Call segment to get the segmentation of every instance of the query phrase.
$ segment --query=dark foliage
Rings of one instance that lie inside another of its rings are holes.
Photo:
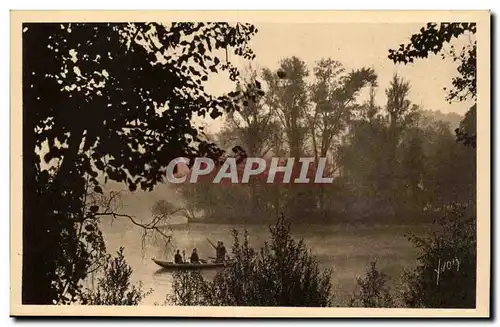
[[[122,246],[117,252],[117,256],[113,258],[108,258],[106,265],[103,270],[103,276],[98,278],[97,287],[87,289],[82,296],[82,303],[90,305],[139,305],[142,299],[152,291],[144,292],[142,288],[142,282],[132,286],[130,281],[132,270],[128,265],[124,257],[124,249]]]
[[[69,192],[68,197],[60,197],[63,202],[73,204],[72,211],[68,211],[66,218],[68,219],[59,221],[61,230],[59,247],[54,254],[56,269],[53,276],[52,287],[55,297],[54,304],[67,304],[80,301],[82,296],[83,288],[81,281],[85,279],[88,275],[100,269],[106,262],[109,258],[106,252],[105,242],[102,233],[99,228],[99,217],[97,214],[97,209],[99,205],[109,210],[112,203],[113,199],[96,193],[92,191],[87,181],[86,186],[86,190],[79,207],[77,202],[72,199],[73,194]]]
[[[194,306],[206,306],[211,305],[208,299],[211,297],[210,282],[206,281],[199,270],[191,270],[187,271],[179,270],[172,273],[172,280],[173,278],[172,287],[172,293],[167,295],[164,305]]]
[[[440,229],[428,237],[417,237],[410,234],[409,239],[419,248],[418,264],[415,270],[405,273],[406,289],[403,294],[403,298],[407,306],[412,307],[439,308],[475,308],[476,294],[476,218],[474,206],[468,207],[461,205],[456,205],[449,208],[448,214],[439,221]]]
[[[455,132],[457,136],[457,141],[462,142],[465,146],[469,146],[475,149],[476,147],[476,104],[474,104],[466,114],[464,120],[460,124],[459,128],[456,129]]]
[[[453,45],[451,45],[449,50],[444,50],[444,45],[453,39],[467,33],[476,34],[476,23],[463,23],[442,23],[439,26],[435,23],[429,23],[421,29],[419,33],[412,35],[410,43],[406,45],[401,44],[398,50],[389,50],[389,58],[396,63],[401,62],[405,64],[411,63],[417,58],[427,58],[430,53],[438,54],[440,51],[442,58],[451,57],[454,62],[460,62],[457,68],[458,76],[452,79],[453,88],[448,91],[447,101],[454,101],[452,100],[464,101],[468,99],[476,100],[477,86],[476,68],[477,64],[477,56],[476,54],[477,42],[475,41],[463,47],[458,54]],[[457,141],[463,142],[465,145],[475,147],[476,139],[475,131],[467,134],[462,128],[457,131]],[[475,110],[475,106],[466,114],[471,115],[470,111]]]
[[[321,272],[316,262],[302,240],[297,242],[290,236],[290,224],[281,216],[277,223],[270,228],[271,238],[258,252],[249,246],[247,233],[245,232],[242,245],[237,232],[234,230],[234,242],[229,265],[223,271],[218,273],[213,281],[205,281],[199,272],[179,272],[174,275],[174,286],[173,293],[167,297],[168,302],[180,305],[250,306],[299,306],[322,307],[331,306],[331,290],[330,271]]]
[[[137,189],[150,190],[164,177],[166,164],[175,157],[199,154],[216,158],[222,152],[213,144],[202,139],[198,130],[191,126],[192,115],[219,117],[223,112],[238,109],[235,100],[239,95],[235,92],[217,97],[206,94],[203,86],[210,74],[227,70],[232,80],[237,80],[238,72],[232,63],[214,54],[221,51],[234,51],[235,55],[251,59],[254,55],[246,43],[257,30],[250,24],[230,25],[226,23],[174,23],[169,26],[156,23],[28,24],[23,25],[23,190],[23,304],[51,304],[58,301],[63,290],[54,283],[65,276],[73,276],[75,286],[82,277],[67,270],[81,259],[65,248],[78,243],[74,236],[75,218],[83,206],[87,176],[95,187],[94,192],[101,193],[100,179],[127,183],[131,192]],[[45,163],[58,169],[46,170],[37,151],[43,149]],[[100,207],[93,206],[91,212],[96,213]]]
[[[389,50],[389,58],[396,63],[401,62],[405,64],[413,62],[417,58],[426,58],[432,53],[436,54],[443,50],[444,44],[449,43],[453,38],[457,38],[467,32],[475,34],[476,30],[476,23],[444,23],[438,24],[429,22],[426,26],[421,28],[420,32],[411,36],[409,44],[401,44],[398,50]],[[456,55],[453,47],[449,52],[455,62],[457,59],[460,63],[458,69],[459,76],[453,79],[454,90],[450,91],[448,99],[452,100],[456,98],[461,101],[465,100],[469,96],[475,99],[476,95],[476,42],[467,47],[464,47],[459,55]]]
[[[476,291],[476,233],[475,192],[465,185],[450,192],[450,182],[441,184],[436,182],[435,186],[446,189],[446,193],[456,197],[457,192],[467,194],[466,199],[461,198],[460,203],[452,203],[438,199],[447,209],[447,215],[440,220],[441,230],[426,238],[410,236],[410,238],[420,250],[419,263],[415,271],[406,273],[407,289],[403,296],[407,306],[414,307],[443,308],[474,308]],[[411,63],[416,58],[426,58],[430,52],[437,53],[444,50],[444,44],[464,34],[476,34],[476,23],[441,23],[438,29],[436,23],[430,23],[417,34],[412,36],[410,44],[401,46],[397,51],[390,50],[389,58],[396,62]],[[449,90],[447,100],[451,101],[455,99],[462,101],[469,99],[476,100],[476,41],[462,48],[458,54],[452,44],[447,52],[442,53],[443,58],[451,55],[452,61],[459,61],[458,76],[452,79],[453,89]],[[476,149],[476,105],[474,104],[456,130],[456,141]],[[468,171],[455,176],[453,181],[468,175],[475,176],[475,160]],[[447,171],[436,171],[439,176],[446,176],[451,167],[457,167],[456,162],[449,161]],[[462,162],[468,162],[475,157],[475,152],[467,153]],[[448,161],[441,153],[438,157],[444,164]],[[450,148],[448,144],[447,149],[438,151],[443,154]],[[475,190],[475,177],[472,186]]]
[[[360,277],[357,278],[357,289],[351,298],[349,305],[351,307],[389,308],[395,306],[394,302],[388,286],[387,285],[387,276],[383,273],[377,270],[376,266],[377,260],[372,260],[364,278]]]

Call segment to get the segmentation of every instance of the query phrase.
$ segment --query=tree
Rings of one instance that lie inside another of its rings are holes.
[[[305,142],[308,131],[307,129],[306,116],[307,109],[310,104],[308,94],[308,88],[306,78],[310,75],[305,62],[295,56],[281,60],[279,68],[275,71],[268,69],[263,69],[263,79],[267,85],[267,90],[264,102],[270,109],[277,118],[284,135],[283,139],[287,148],[283,149],[289,157],[294,158],[298,163],[298,158],[305,153]],[[292,220],[299,219],[304,213],[305,208],[310,207],[310,203],[302,203],[309,197],[299,195],[300,191],[289,187],[280,187],[274,189],[275,199],[274,205],[277,214],[285,209]]]
[[[281,77],[277,74],[268,69],[264,69],[263,74],[263,79],[267,82],[268,88],[265,99],[265,102],[278,118],[282,125],[286,136],[291,157],[299,158],[303,151],[302,147],[305,136],[305,116],[308,103],[306,78],[309,74],[305,62],[296,57],[291,57],[281,61],[280,65]]]
[[[476,245],[475,183],[476,165],[475,159],[476,131],[475,123],[476,103],[469,110],[460,125],[455,131],[457,141],[471,147],[453,148],[445,134],[439,140],[434,161],[434,173],[429,180],[427,187],[434,191],[430,193],[433,198],[442,198],[438,200],[447,215],[441,221],[443,228],[440,234],[435,234],[427,238],[411,237],[420,250],[419,265],[415,271],[407,275],[408,287],[405,297],[406,304],[413,307],[475,307]],[[476,53],[477,43],[471,41],[471,36],[476,33],[476,23],[441,23],[438,29],[436,23],[429,23],[416,34],[411,37],[411,42],[405,46],[403,43],[397,51],[390,50],[389,58],[396,62],[411,63],[416,58],[426,58],[430,52],[438,53],[443,50],[445,44],[462,35],[468,35],[470,42],[457,53],[452,44],[448,53],[454,61],[458,61],[458,76],[452,79],[452,87],[448,93],[447,100],[465,101],[470,100],[476,101],[477,94],[476,65]],[[446,264],[455,258],[466,263],[444,281],[435,282],[436,274],[440,267],[435,272],[433,267],[440,264],[441,260],[447,260]],[[442,58],[448,57],[442,52]]]
[[[95,192],[87,178],[85,186],[85,193],[82,198],[81,206],[72,208],[75,210],[68,214],[68,220],[60,222],[61,233],[57,249],[53,249],[54,253],[56,270],[53,273],[52,289],[54,292],[54,304],[67,304],[81,300],[83,290],[81,282],[87,276],[101,269],[108,259],[106,251],[106,247],[103,236],[99,228],[100,217],[95,210],[99,206],[106,211],[112,211],[116,205],[116,195],[112,194],[108,196]],[[71,200],[64,197],[59,198],[67,203]]]
[[[430,126],[425,129],[426,139],[424,153],[426,170],[423,173],[423,184],[428,199],[427,203],[432,206],[433,210],[443,211],[448,206],[454,203],[466,204],[475,201],[476,175],[476,161],[475,150],[471,147],[466,147],[457,142],[448,124],[442,123],[437,123]]]
[[[345,131],[356,110],[359,106],[356,102],[356,98],[359,94],[362,88],[370,84],[375,86],[377,77],[372,69],[364,68],[350,72],[346,74],[342,64],[331,59],[324,59],[319,61],[314,69],[314,73],[317,81],[311,85],[311,99],[315,104],[313,113],[309,117],[312,138],[314,146],[314,151],[316,160],[320,157],[326,157],[327,153],[332,150],[333,145],[338,142],[337,138]]]
[[[210,294],[209,283],[204,278],[200,270],[195,270],[185,271],[181,270],[173,271],[172,278],[172,293],[167,295],[164,305],[191,306],[209,306],[210,304],[207,299],[208,294]]]
[[[252,97],[248,97],[243,100],[242,110],[234,111],[228,114],[227,118],[227,122],[221,134],[222,139],[230,139],[230,147],[240,146],[244,149],[247,156],[262,158],[271,153],[277,154],[275,140],[277,135],[281,134],[282,128],[276,120],[275,112],[265,105],[263,95],[256,94]],[[239,211],[246,211],[254,219],[258,216],[265,215],[266,200],[269,198],[264,196],[265,190],[262,188],[269,187],[269,185],[262,186],[254,179],[250,179],[248,188],[235,190],[235,186],[228,192],[236,192],[244,197],[244,201],[239,201],[243,207],[239,206]],[[251,91],[255,89],[260,89],[257,72],[249,67],[246,77],[244,81],[245,85],[239,85],[239,89],[246,89],[246,94],[252,95]]]
[[[314,104],[314,108],[307,116],[313,146],[314,156],[317,163],[319,158],[330,157],[330,164],[333,170],[326,173],[330,175],[339,168],[339,150],[341,138],[345,133],[358,109],[359,105],[356,103],[356,99],[362,89],[367,85],[375,86],[377,77],[372,69],[364,68],[346,73],[341,63],[330,59],[322,59],[316,63],[314,70],[316,81],[310,86],[311,99]],[[325,192],[324,187],[320,187],[319,194],[319,210],[326,215],[325,207]]]
[[[353,117],[349,130],[340,149],[342,169],[349,190],[353,196],[349,202],[354,213],[370,216],[389,217],[395,217],[396,212],[402,214],[415,213],[422,210],[423,203],[422,176],[425,170],[425,160],[421,128],[418,124],[420,120],[420,111],[418,107],[412,104],[409,97],[410,84],[398,75],[394,75],[390,85],[386,90],[387,102],[384,109],[375,103],[375,90],[372,86],[369,100],[358,108],[357,115]]]
[[[453,38],[457,38],[462,35],[468,35],[470,41],[470,36],[476,33],[476,23],[454,23],[446,22],[439,25],[435,23],[429,23],[424,27],[421,28],[420,32],[411,36],[410,43],[405,45],[401,44],[398,50],[389,50],[389,58],[395,63],[411,63],[418,58],[426,58],[432,53],[436,54],[440,52],[443,59],[447,57],[444,47],[445,44],[450,43]],[[453,78],[452,83],[453,87],[448,91],[448,95],[446,99],[450,102],[454,100],[463,101],[470,99],[476,102],[477,84],[476,70],[477,62],[476,53],[477,41],[464,45],[458,54],[453,45],[446,51],[454,62],[458,61],[459,64],[457,68],[458,76]],[[458,141],[464,141],[466,145],[470,145],[475,144],[475,128],[474,131],[466,135],[457,130]],[[475,105],[469,110],[475,112]]]
[[[415,58],[426,58],[432,53],[436,54],[442,51],[445,44],[450,42],[453,39],[465,34],[476,34],[476,23],[452,23],[446,22],[439,25],[435,23],[429,23],[424,27],[421,28],[420,32],[411,36],[410,43],[405,45],[401,44],[398,50],[389,50],[389,58],[396,63],[401,62],[405,64],[414,62]],[[454,78],[452,82],[454,88],[450,90],[447,99],[450,101],[456,98],[460,101],[464,101],[468,98],[476,99],[476,41],[463,47],[459,55],[456,54],[453,46],[448,51],[454,61],[459,61],[459,65],[457,69],[459,76]],[[442,57],[446,57],[443,52]]]
[[[372,260],[366,272],[366,276],[364,278],[360,277],[357,278],[357,290],[354,292],[349,304],[350,307],[386,308],[394,307],[394,301],[389,288],[387,285],[387,275],[377,270],[376,266],[377,260]]]
[[[426,158],[423,149],[423,138],[421,130],[418,128],[413,128],[407,132],[406,139],[402,144],[402,155],[401,170],[402,174],[400,182],[400,190],[406,190],[404,196],[405,202],[407,205],[407,212],[412,213],[421,212],[423,207],[423,175],[426,168],[425,165]]]
[[[383,187],[386,191],[386,196],[387,204],[392,210],[396,210],[397,200],[401,194],[399,188],[402,171],[398,158],[398,150],[403,133],[415,120],[417,109],[408,98],[410,87],[409,83],[395,74],[389,88],[386,89],[387,101],[386,108],[389,124],[387,128],[386,139],[388,150],[385,164],[382,174]]]
[[[386,142],[386,132],[388,123],[388,119],[383,113],[383,108],[377,105],[375,101],[376,90],[373,86],[370,91],[370,99],[360,106],[359,111],[359,117],[353,119],[349,130],[340,149],[340,160],[342,167],[342,175],[346,182],[346,188],[344,192],[350,194],[349,198],[346,202],[350,211],[354,210],[356,214],[377,214],[377,210],[381,210],[384,208],[381,200],[383,199],[382,177],[380,173],[383,171],[388,150]]]
[[[209,115],[215,119],[226,111],[235,109],[236,92],[217,97],[206,94],[203,86],[210,73],[228,71],[232,80],[237,80],[238,71],[228,59],[227,51],[234,51],[235,55],[250,59],[255,57],[247,43],[257,30],[250,24],[204,23],[174,23],[169,26],[156,23],[137,23],[59,24],[23,24],[23,124],[25,132],[23,139],[24,174],[23,179],[23,304],[52,304],[58,295],[52,284],[62,272],[55,271],[68,265],[58,262],[62,231],[72,229],[72,213],[80,210],[84,193],[84,176],[89,176],[97,192],[102,191],[99,179],[128,183],[131,192],[137,189],[150,190],[165,176],[165,166],[175,157],[197,155],[217,156],[221,153],[214,144],[204,141],[190,122],[193,115]],[[49,171],[43,168],[37,149],[46,147],[44,159],[49,166],[58,163],[57,171]],[[222,60],[215,53],[226,50],[226,60]]]
[[[82,297],[82,303],[90,305],[139,305],[143,298],[153,291],[144,292],[141,282],[136,285],[131,285],[130,281],[132,270],[128,265],[124,257],[124,248],[120,247],[115,258],[108,258],[105,268],[103,270],[103,275],[98,278],[97,287],[87,289]]]
[[[443,308],[475,308],[476,294],[476,227],[475,206],[470,206],[458,204],[453,204],[439,221],[437,231],[426,237],[418,237],[410,234],[408,238],[416,245],[419,250],[417,267],[412,271],[407,271],[404,276],[406,288],[403,292],[403,299],[408,307]]]
[[[272,139],[274,133],[279,133],[279,129],[274,120],[273,111],[263,105],[263,93],[259,94],[252,94],[253,90],[259,90],[261,87],[256,71],[249,67],[246,75],[241,83],[236,90],[245,90],[244,94],[249,94],[243,101],[241,110],[230,112],[227,117],[223,132],[235,134],[232,140],[231,147],[238,145],[242,146],[246,153],[250,157],[264,157],[273,147]]]
[[[465,146],[470,146],[475,149],[476,147],[476,104],[474,104],[466,114],[459,127],[455,131],[457,137],[457,141],[462,142]]]

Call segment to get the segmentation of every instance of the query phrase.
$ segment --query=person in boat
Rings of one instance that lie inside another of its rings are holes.
[[[197,253],[197,249],[195,248],[194,248],[191,255],[190,260],[191,263],[199,263],[199,257]]]
[[[226,258],[226,249],[223,242],[221,240],[220,245],[220,252],[221,262],[224,262]]]
[[[217,263],[221,262],[220,257],[221,242],[219,240],[217,243],[217,247],[215,248],[216,252],[215,261]]]
[[[174,261],[176,264],[180,264],[184,262],[183,261],[182,257],[180,253],[180,249],[179,251],[178,249],[174,257]]]
[[[218,241],[216,249],[216,258],[215,262],[217,263],[221,263],[225,261],[226,250],[223,244],[223,242],[219,241]]]

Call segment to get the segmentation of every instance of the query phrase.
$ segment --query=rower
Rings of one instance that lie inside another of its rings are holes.
[[[215,262],[217,263],[221,263],[225,261],[226,250],[224,246],[222,241],[218,241],[216,249],[216,258]]]
[[[221,250],[220,252],[221,247],[221,243],[219,240],[217,243],[217,247],[215,248],[216,252],[215,261],[216,263],[220,263],[221,261],[221,255],[220,257]]]
[[[226,249],[222,241],[220,243],[220,252],[221,262],[224,262],[226,257]]]

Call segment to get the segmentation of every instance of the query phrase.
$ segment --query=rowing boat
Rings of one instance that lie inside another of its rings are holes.
[[[217,263],[213,262],[205,263],[199,263],[195,264],[189,263],[176,263],[152,259],[156,264],[164,268],[169,269],[187,269],[185,270],[192,269],[214,269],[224,267],[225,263]]]

